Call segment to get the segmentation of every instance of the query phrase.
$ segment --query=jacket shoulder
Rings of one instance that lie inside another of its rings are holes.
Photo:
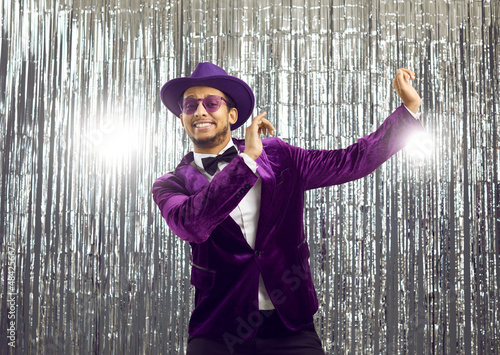
[[[285,142],[281,139],[277,137],[270,137],[268,138],[264,138],[262,141],[263,145],[263,149],[267,152],[268,151],[280,151],[284,152],[288,150],[289,146],[289,144]]]
[[[275,137],[268,137],[270,138],[266,138],[262,139],[263,148],[266,153],[269,151],[273,151],[285,149],[289,145],[283,141],[279,138]],[[245,140],[243,139],[239,139],[233,138],[233,141],[235,144],[240,150],[240,151],[244,151],[245,145]]]
[[[279,138],[275,137],[270,137],[262,140],[263,145],[263,149],[269,156],[269,154],[274,155],[274,154],[283,155],[283,154],[288,155],[289,151],[289,145]]]

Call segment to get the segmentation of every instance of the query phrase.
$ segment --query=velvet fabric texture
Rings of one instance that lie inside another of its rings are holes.
[[[169,227],[177,236],[191,244],[192,252],[192,264],[191,281],[195,288],[195,308],[190,319],[189,330],[190,335],[225,339],[227,343],[234,343],[254,337],[260,324],[258,304],[259,273],[261,274],[270,297],[283,323],[291,330],[297,330],[312,322],[318,303],[309,266],[309,250],[303,224],[304,191],[311,189],[340,184],[364,177],[372,172],[394,154],[404,147],[410,134],[424,129],[419,121],[412,117],[404,107],[400,105],[376,131],[345,149],[329,150],[308,150],[289,145],[278,138],[263,139],[263,152],[257,160],[257,172],[262,180],[261,206],[256,238],[255,250],[248,245],[238,225],[229,215],[258,179],[239,155],[209,182],[192,164],[194,153],[188,153],[174,171],[159,178],[153,185],[153,197]],[[244,151],[244,140],[233,140],[240,151]]]

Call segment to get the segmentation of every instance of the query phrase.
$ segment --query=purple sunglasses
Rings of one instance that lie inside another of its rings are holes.
[[[183,113],[190,115],[194,113],[197,109],[201,100],[203,105],[203,106],[207,112],[212,113],[217,111],[220,107],[223,100],[228,106],[228,102],[222,97],[214,95],[210,95],[202,99],[198,99],[191,97],[186,98],[180,101],[179,100],[179,105]]]

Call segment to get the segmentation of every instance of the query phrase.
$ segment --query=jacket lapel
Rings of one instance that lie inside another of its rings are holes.
[[[261,178],[261,197],[259,218],[257,230],[256,247],[260,247],[263,240],[262,238],[266,235],[269,228],[269,224],[270,222],[268,216],[271,216],[272,201],[276,185],[276,181],[275,176],[271,168],[267,155],[263,149],[262,153],[256,161],[258,166],[257,172]]]
[[[266,153],[264,149],[256,161],[257,165],[257,172],[261,179],[261,197],[259,217],[256,238],[256,248],[260,248],[263,242],[262,238],[266,235],[267,229],[268,231],[270,220],[266,217],[271,215],[270,210],[272,206],[272,201],[276,185],[276,180]],[[232,139],[240,151],[244,151],[244,141]]]

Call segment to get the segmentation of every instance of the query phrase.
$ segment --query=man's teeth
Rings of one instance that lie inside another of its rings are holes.
[[[211,123],[199,123],[195,125],[196,128],[200,128],[207,127],[211,125]]]

